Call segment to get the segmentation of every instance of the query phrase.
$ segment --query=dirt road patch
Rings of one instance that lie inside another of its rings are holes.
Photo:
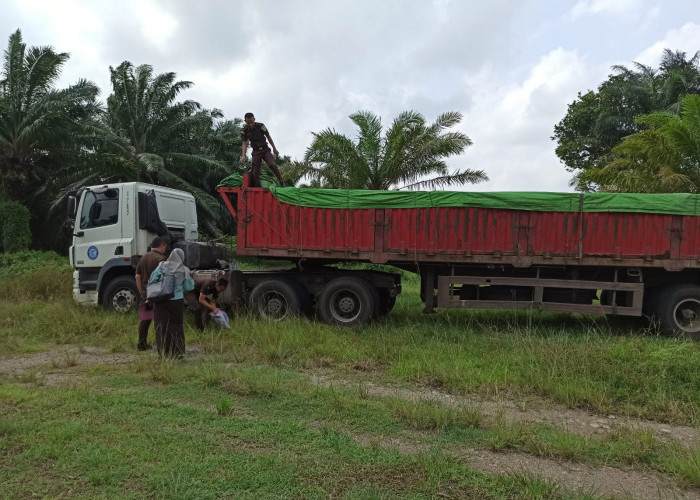
[[[575,462],[560,461],[537,457],[523,453],[505,453],[457,447],[444,451],[450,455],[456,457],[469,468],[489,474],[515,474],[538,477],[552,482],[572,491],[588,493],[597,497],[646,500],[700,500],[700,495],[697,491],[680,489],[669,479],[660,474],[649,472],[642,472],[626,468],[594,467]],[[349,433],[356,442],[364,446],[379,446],[383,449],[392,450],[408,455],[430,452],[430,445],[413,441],[410,439],[393,437],[385,439]]]
[[[700,445],[700,434],[696,428],[685,426],[679,426],[622,416],[596,414],[582,410],[572,409],[547,401],[531,399],[527,402],[504,399],[498,400],[489,400],[475,396],[460,396],[429,388],[409,388],[379,384],[358,379],[352,380],[323,375],[312,375],[314,382],[324,386],[361,387],[368,395],[384,397],[398,397],[414,401],[429,400],[452,406],[464,406],[477,409],[488,419],[493,419],[501,415],[509,422],[542,423],[549,424],[571,433],[588,436],[604,435],[620,428],[639,430],[650,430],[660,440],[672,440],[685,445],[692,444]]]

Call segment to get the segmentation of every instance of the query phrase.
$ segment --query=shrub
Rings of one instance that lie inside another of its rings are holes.
[[[53,252],[47,251],[26,250],[24,251],[9,253],[0,253],[0,281],[9,278],[14,278],[46,268],[50,268],[55,270],[60,273],[69,271],[70,267],[68,259]]]
[[[30,213],[28,209],[19,203],[11,201],[0,201],[0,246],[4,252],[15,252],[29,249],[31,241],[30,218]]]

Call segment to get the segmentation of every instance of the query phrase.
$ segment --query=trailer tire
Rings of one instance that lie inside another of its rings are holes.
[[[112,280],[105,288],[102,294],[102,303],[104,307],[121,313],[125,313],[134,309],[138,306],[139,298],[139,293],[134,278],[129,276],[121,276]]]
[[[320,293],[317,311],[321,319],[328,324],[342,326],[360,326],[368,323],[379,309],[380,300],[378,291],[364,279],[356,277],[341,277],[334,279],[325,286]]]
[[[685,335],[695,338],[700,338],[700,286],[688,284],[665,286],[657,291],[654,302],[651,306],[654,316],[658,322],[661,332],[668,335]]]
[[[268,280],[257,285],[250,294],[248,303],[250,311],[260,318],[277,321],[294,316],[300,315],[302,311],[302,301],[299,290],[294,283],[284,280]]]

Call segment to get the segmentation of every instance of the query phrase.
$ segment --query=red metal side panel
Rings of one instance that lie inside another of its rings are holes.
[[[529,229],[529,236],[528,240],[529,246],[527,255],[555,256],[576,257],[578,253],[579,231],[579,213],[549,212],[530,212]]]
[[[700,254],[698,251],[698,245],[700,245],[700,217],[684,216],[682,220],[681,232],[680,235],[681,239],[679,252],[682,259],[693,259],[700,260]]]
[[[355,210],[296,207],[285,205],[286,209],[293,213],[298,220],[297,243],[300,249],[328,251],[373,251],[374,239],[374,209]]]
[[[662,214],[621,213],[585,213],[583,223],[583,256],[641,257],[646,256],[663,256],[667,258],[671,258],[671,249],[670,232],[673,216]]]
[[[295,206],[280,203],[269,191],[257,190],[246,190],[238,204],[245,203],[249,222],[242,221],[246,228],[239,228],[239,233],[245,236],[245,248],[260,248],[268,250],[311,250],[348,252],[373,250],[375,209],[350,210],[346,209],[326,209]]]
[[[387,233],[386,240],[389,253],[427,253],[431,254],[468,252],[476,254],[487,254],[498,252],[505,254],[518,254],[518,231],[521,212],[507,210],[485,209],[470,207],[458,208],[424,208],[386,209]]]
[[[660,265],[659,261],[682,260],[699,262],[700,217],[633,213],[570,213],[506,210],[469,207],[374,209],[330,209],[301,207],[280,203],[268,190],[231,188],[221,194],[233,193],[238,197],[236,211],[239,233],[239,254],[356,259],[374,261],[427,259],[432,262],[461,262],[472,256],[480,256],[478,262],[502,262],[504,257],[532,257],[534,262],[549,262],[550,258],[576,259],[581,264],[612,265],[621,259],[635,259],[635,265]]]

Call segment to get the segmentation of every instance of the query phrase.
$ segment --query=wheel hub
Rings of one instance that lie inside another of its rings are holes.
[[[285,298],[277,292],[268,292],[263,297],[261,303],[262,306],[260,311],[261,315],[269,319],[281,319],[286,316],[288,307]]]
[[[268,302],[266,307],[268,312],[274,315],[275,315],[279,314],[281,310],[282,312],[283,306],[282,302],[279,299],[275,298],[276,299],[272,299]]]
[[[341,298],[338,304],[338,308],[340,312],[346,314],[350,313],[355,310],[356,304],[354,298],[349,296],[344,296],[346,297]]]
[[[136,302],[136,297],[131,290],[126,289],[122,289],[115,293],[112,299],[112,305],[114,310],[118,312],[126,312],[133,308]]]
[[[700,301],[693,299],[686,299],[677,305],[674,310],[674,320],[679,329],[685,332],[694,333],[700,332],[700,321],[697,320],[700,318]]]
[[[359,299],[355,294],[347,290],[336,292],[331,301],[331,313],[335,319],[341,323],[348,323],[354,320],[361,313],[361,307]]]

